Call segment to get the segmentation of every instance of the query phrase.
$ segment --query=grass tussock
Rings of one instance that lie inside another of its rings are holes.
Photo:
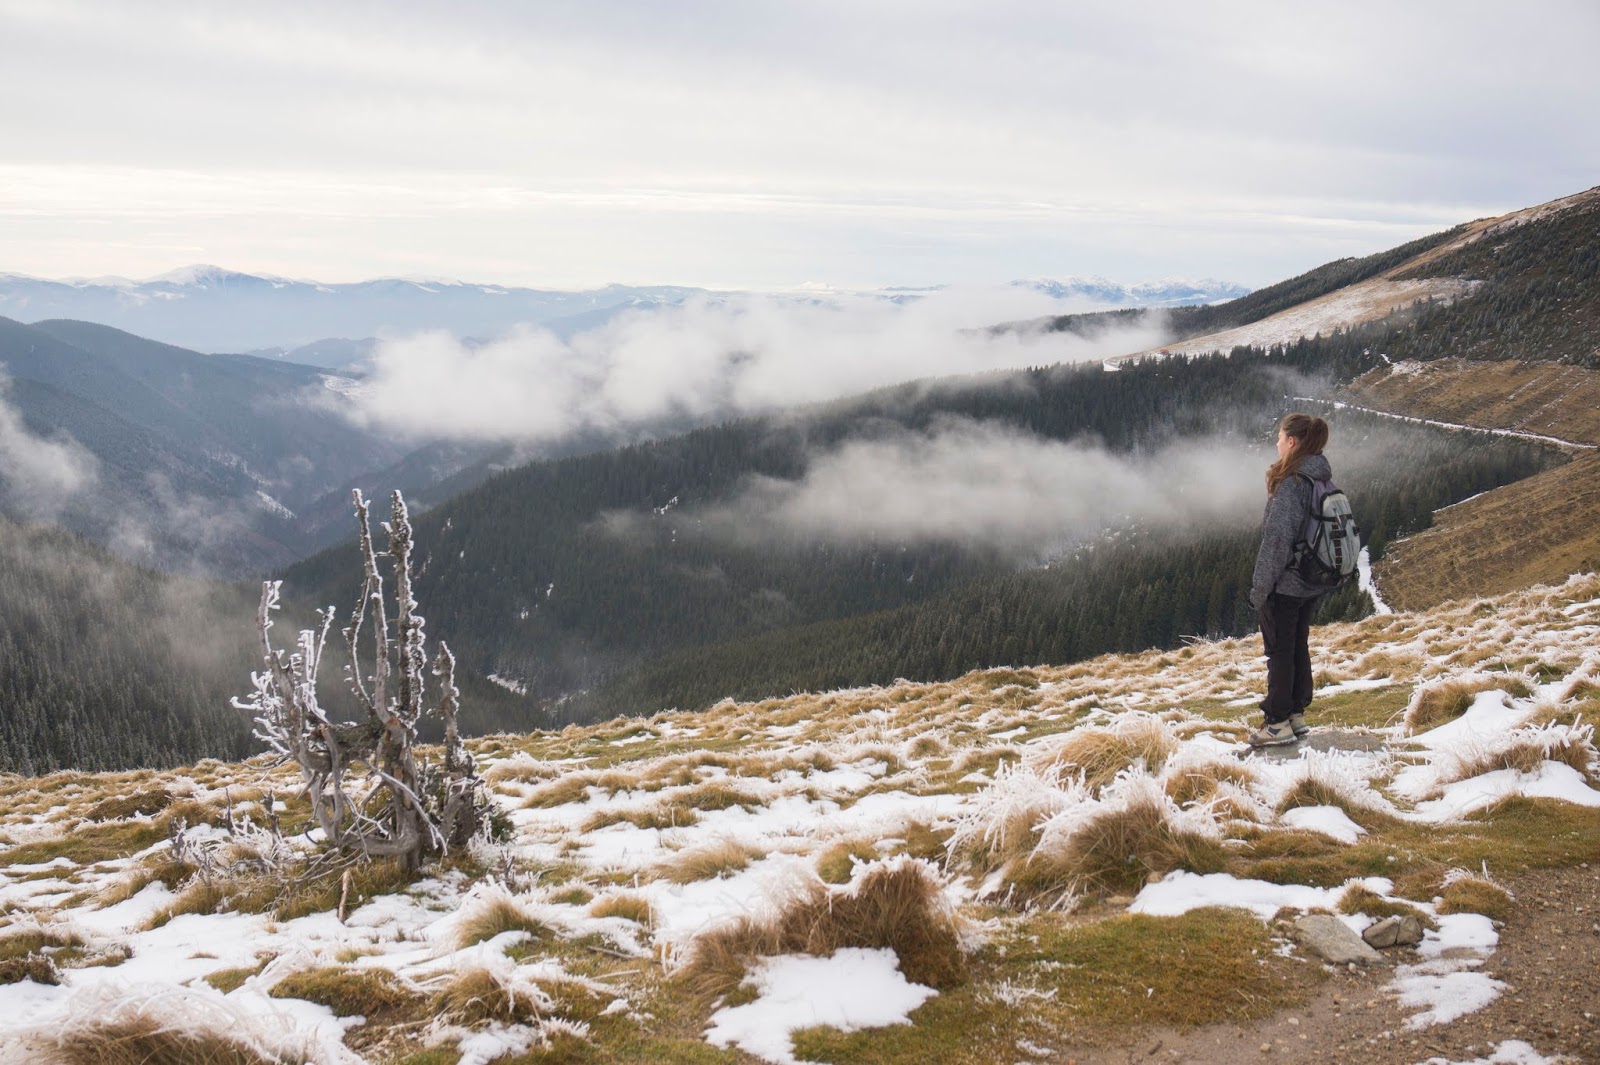
[[[413,880],[398,859],[384,858],[346,863],[308,863],[299,859],[278,869],[250,866],[239,872],[204,876],[171,862],[152,873],[152,879],[184,884],[175,899],[151,918],[148,927],[156,928],[181,915],[232,912],[273,914],[278,920],[290,920],[316,913],[337,911],[342,898],[350,912],[371,898],[401,890]],[[114,889],[120,895],[128,888],[120,886]],[[350,879],[347,893],[345,883],[346,873]]]
[[[127,795],[110,797],[94,805],[85,814],[86,820],[97,821],[120,820],[138,816],[149,817],[161,812],[174,803],[174,797],[167,789],[158,789],[139,791]]]
[[[1400,917],[1416,917],[1426,928],[1437,928],[1437,922],[1433,917],[1414,905],[1397,899],[1386,898],[1361,885],[1357,884],[1346,890],[1339,902],[1338,909],[1340,913],[1355,915],[1360,914],[1379,919],[1393,916]]]
[[[536,939],[547,939],[553,934],[549,926],[531,914],[508,893],[501,891],[478,899],[461,916],[456,930],[455,941],[458,949],[484,942],[504,933],[514,931],[527,932]]]
[[[1508,920],[1515,908],[1515,900],[1511,893],[1488,877],[1453,870],[1445,876],[1437,907],[1439,914],[1476,913],[1501,921]]]
[[[732,839],[722,839],[715,842],[683,851],[654,869],[655,876],[680,885],[711,879],[740,871],[765,854],[763,850]]]
[[[432,998],[433,1011],[456,1023],[472,1026],[496,1022],[507,1024],[525,1024],[538,1021],[547,1013],[552,1003],[535,989],[517,985],[512,979],[484,968],[472,968],[460,972]]]
[[[357,969],[326,967],[295,972],[281,980],[268,992],[273,998],[306,1000],[327,1006],[339,1017],[362,1016],[370,1023],[376,1018],[420,1013],[428,997],[410,988],[392,973],[382,969]]]
[[[523,801],[524,808],[537,809],[547,809],[566,805],[588,802],[589,790],[595,781],[588,773],[574,772],[538,788]]]
[[[1083,728],[1069,734],[1069,738],[1048,756],[1047,765],[1065,776],[1081,774],[1085,784],[1093,791],[1105,787],[1122,771],[1141,762],[1150,773],[1157,773],[1179,746],[1167,725],[1154,716],[1146,714],[1132,714],[1111,726],[1103,728]]]
[[[856,839],[837,841],[823,850],[816,859],[817,872],[822,881],[829,884],[849,883],[856,865],[878,859],[882,855],[872,840]]]
[[[32,954],[24,956],[0,959],[0,986],[18,983],[27,980],[40,985],[60,985],[60,974],[52,960],[42,955]]]
[[[593,901],[588,910],[590,916],[598,918],[616,917],[632,921],[648,929],[654,927],[656,916],[650,901],[645,896],[633,892],[619,891],[603,895]]]
[[[1479,672],[1419,684],[1404,712],[1403,722],[1406,733],[1413,735],[1428,731],[1461,716],[1469,709],[1479,694],[1490,691],[1502,691],[1515,698],[1527,698],[1533,694],[1533,689],[1527,678],[1517,674],[1500,674]]]
[[[252,967],[240,967],[217,970],[203,977],[204,982],[224,994],[228,994],[242,986],[252,977],[260,974],[265,967],[265,962]]]
[[[838,889],[818,883],[796,895],[776,916],[768,920],[742,918],[696,938],[679,977],[693,990],[710,999],[734,992],[743,980],[748,962],[755,957],[795,953],[825,956],[845,947],[893,949],[908,980],[941,989],[956,986],[964,979],[965,967],[955,915],[944,896],[943,882],[930,864],[914,860],[898,859],[860,868],[850,884]]]
[[[662,803],[642,807],[620,808],[599,811],[585,821],[580,831],[591,832],[617,825],[628,824],[641,829],[652,830],[663,830],[692,826],[698,822],[700,814],[694,809],[668,803]]]
[[[1276,804],[1276,812],[1280,814],[1295,808],[1332,806],[1343,810],[1348,814],[1357,811],[1366,812],[1365,808],[1351,802],[1346,790],[1334,783],[1314,774],[1303,777],[1289,788]]]
[[[1169,772],[1163,779],[1163,787],[1169,797],[1181,807],[1207,804],[1216,799],[1220,788],[1226,783],[1244,789],[1255,783],[1256,775],[1250,768],[1236,761],[1225,762],[1218,760],[1189,765]]]
[[[1573,725],[1551,722],[1544,725],[1519,729],[1505,746],[1466,757],[1442,783],[1468,779],[1485,773],[1506,769],[1524,773],[1537,772],[1547,760],[1571,766],[1593,786],[1600,782],[1600,759],[1593,742],[1593,727],[1587,724]]]
[[[79,949],[84,946],[83,940],[74,933],[46,927],[31,926],[20,929],[9,929],[0,935],[0,961],[19,959],[29,956]]]
[[[150,1010],[127,1008],[111,1010],[111,1015],[44,1036],[29,1037],[21,1048],[29,1065],[247,1065],[294,1065],[308,1059],[299,1054],[277,1055],[217,1028],[177,1023]]]
[[[1109,805],[1058,834],[1047,824],[1033,853],[1005,876],[1005,892],[1016,901],[1050,907],[1069,906],[1080,897],[1135,892],[1150,879],[1180,868],[1201,873],[1222,871],[1227,861],[1219,838],[1175,819],[1176,808],[1162,795],[1137,794],[1122,802]]]

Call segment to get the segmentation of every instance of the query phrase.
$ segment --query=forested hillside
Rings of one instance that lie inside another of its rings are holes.
[[[231,706],[233,698],[249,692],[251,672],[263,667],[255,620],[261,587],[189,578],[136,567],[67,532],[0,519],[0,773],[40,774],[67,768],[88,770],[171,766],[207,757],[235,759],[260,749],[249,717]],[[481,677],[463,677],[462,726],[476,733],[527,728],[530,722],[526,705]],[[330,646],[320,696],[336,717],[354,706],[342,683],[345,660],[340,646]],[[312,623],[311,612],[289,610],[278,617],[274,633],[276,646],[289,647],[298,628]],[[353,599],[336,605],[341,624],[354,605]]]
[[[792,417],[743,420],[664,441],[511,470],[418,519],[432,629],[448,638],[470,671],[514,678],[561,721],[819,687],[954,675],[977,666],[1070,660],[1107,650],[1170,645],[1184,635],[1236,635],[1254,624],[1241,600],[1254,550],[1255,504],[1222,528],[1197,521],[1181,535],[1145,524],[1050,555],[1023,555],[979,542],[887,536],[865,542],[767,529],[760,538],[730,538],[707,516],[754,484],[796,482],[815,459],[851,441],[925,430],[953,417],[1058,441],[1081,441],[1124,457],[1150,454],[1176,441],[1215,436],[1261,442],[1262,469],[1273,421],[1313,372],[1346,379],[1378,360],[1358,336],[1342,335],[1282,352],[1150,361],[1113,373],[1092,367],[1061,367],[889,390]],[[1434,508],[1542,469],[1560,457],[1534,446],[1365,422],[1348,413],[1336,420],[1335,462],[1342,444],[1373,547],[1427,524]],[[296,566],[287,573],[289,593],[337,602],[349,597],[355,570],[343,549]],[[1361,608],[1348,597],[1333,607],[1344,616]]]
[[[1478,240],[1399,275],[1403,277],[1464,277],[1484,282],[1471,299],[1429,309],[1390,342],[1391,355],[1421,359],[1442,358],[1552,360],[1593,368],[1600,367],[1600,195],[1586,196],[1569,208],[1509,224],[1489,227]]]
[[[1185,639],[1248,635],[1257,622],[1245,599],[1258,542],[1254,528],[1186,537],[1135,533],[1096,543],[1050,565],[978,579],[901,609],[768,632],[716,647],[682,651],[645,665],[573,702],[566,712],[578,718],[620,712],[647,713],[663,706],[699,707],[728,696],[738,699],[893,682],[898,677],[944,680],[976,668],[1044,662],[1071,662],[1103,653],[1178,646]],[[1375,552],[1389,541],[1428,527],[1434,509],[1524,477],[1559,459],[1553,453],[1533,446],[1436,431],[1402,431],[1346,415],[1335,423],[1347,448],[1356,436],[1405,457],[1391,466],[1359,467],[1340,479],[1359,495],[1360,518]],[[1372,610],[1369,598],[1352,585],[1325,600],[1317,623],[1358,619]]]
[[[238,758],[250,750],[250,722],[227,706],[230,697],[243,691],[259,659],[253,634],[252,599],[248,589],[172,576],[134,567],[67,533],[0,520],[0,772],[43,773],[62,768],[91,769],[174,765],[204,757]]]
[[[69,529],[139,564],[176,571],[231,576],[257,574],[302,556],[311,548],[294,510],[364,471],[394,463],[404,451],[399,445],[352,423],[340,413],[341,397],[323,387],[321,374],[313,368],[245,356],[207,356],[87,322],[49,321],[26,325],[0,317],[0,413],[16,413],[20,437],[55,451],[55,465],[73,473],[0,479],[0,513],[13,519],[46,521]]]
[[[1093,336],[1112,326],[1129,326],[1160,315],[1174,342],[1248,324],[1393,269],[1459,236],[1466,227],[1457,226],[1369,256],[1339,259],[1292,278],[1253,291],[1242,297],[1220,303],[1167,309],[1131,309],[1060,316],[1047,321],[1046,329]]]

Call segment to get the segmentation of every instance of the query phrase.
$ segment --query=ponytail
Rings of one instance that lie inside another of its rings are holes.
[[[1279,424],[1280,430],[1292,440],[1290,451],[1268,469],[1266,477],[1267,493],[1272,496],[1283,481],[1294,475],[1305,457],[1322,454],[1330,435],[1327,423],[1319,417],[1296,412],[1285,415]]]

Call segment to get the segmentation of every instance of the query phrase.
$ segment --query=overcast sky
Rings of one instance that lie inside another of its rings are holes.
[[[1537,203],[1600,183],[1600,5],[1591,0],[1288,3],[960,0],[583,0],[429,3],[276,0],[271,4],[0,0],[0,270],[44,276],[149,275],[194,262],[332,281],[411,274],[552,287],[660,283],[749,288],[993,283],[1019,277],[1100,274],[1125,282],[1183,275],[1264,284],[1342,255],[1367,253],[1463,220]]]

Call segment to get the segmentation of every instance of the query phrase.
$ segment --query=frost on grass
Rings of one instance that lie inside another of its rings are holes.
[[[1148,877],[1177,869],[1216,870],[1222,866],[1221,829],[1210,807],[1180,808],[1157,779],[1141,768],[1125,769],[1096,793],[1080,776],[1061,781],[1023,767],[1005,774],[957,825],[951,850],[967,855],[986,875],[979,893],[1019,904],[1071,909],[1086,894],[1138,889]],[[1043,771],[1054,776],[1061,770],[1052,767]]]
[[[963,921],[947,894],[945,878],[929,862],[902,857],[859,865],[849,883],[837,888],[816,880],[800,887],[771,914],[764,917],[742,916],[699,935],[690,945],[679,978],[710,998],[732,992],[744,978],[748,966],[758,958],[790,954],[828,955],[847,947],[892,950],[908,979],[935,987],[949,987],[963,979],[965,964],[962,942]]]
[[[0,781],[0,953],[60,983],[0,982],[0,1038],[50,1038],[69,1003],[135,986],[228,1010],[212,1029],[243,1044],[264,1022],[285,1042],[244,1046],[249,1062],[346,1034],[352,1046],[399,1038],[469,1060],[610,1053],[669,1014],[693,1040],[707,1023],[731,1034],[745,1006],[775,1007],[786,966],[801,957],[835,966],[869,957],[886,987],[947,989],[967,980],[976,931],[1061,917],[1016,911],[1131,895],[1135,914],[1177,914],[1208,905],[1240,906],[1267,921],[1281,909],[1342,911],[1355,924],[1392,911],[1419,913],[1435,931],[1406,974],[1416,1016],[1434,1019],[1479,1000],[1489,918],[1513,905],[1487,871],[1442,875],[1481,856],[1414,858],[1419,823],[1473,836],[1501,816],[1498,807],[1458,820],[1513,794],[1600,805],[1590,716],[1600,687],[1594,611],[1600,577],[1561,586],[1326,628],[1314,641],[1327,729],[1362,729],[1377,750],[1238,759],[1243,720],[1264,679],[1257,640],[1233,640],[936,682],[801,695],[472,743],[488,785],[513,812],[513,835],[495,846],[479,840],[418,881],[369,861],[309,877],[316,848],[300,832],[313,818],[293,766],[205,764],[180,770]],[[419,1027],[385,1019],[378,1001],[398,988],[440,1021]],[[1462,680],[1436,725],[1415,732],[1397,720],[1401,703],[1443,699]],[[359,1029],[333,1017],[365,997],[380,1019]],[[1041,1016],[1064,1009],[1065,993],[1021,1004]]]
[[[66,1000],[60,1012],[39,1027],[20,1033],[15,1042],[28,1061],[44,1065],[128,1065],[156,1061],[178,1065],[287,1065],[312,1060],[336,1065],[361,1061],[342,1044],[342,1029],[324,1009],[325,1020],[317,1024],[313,1007],[309,1026],[306,1012],[262,1000],[252,1009],[216,994],[179,988],[126,989],[103,985],[76,993]]]

